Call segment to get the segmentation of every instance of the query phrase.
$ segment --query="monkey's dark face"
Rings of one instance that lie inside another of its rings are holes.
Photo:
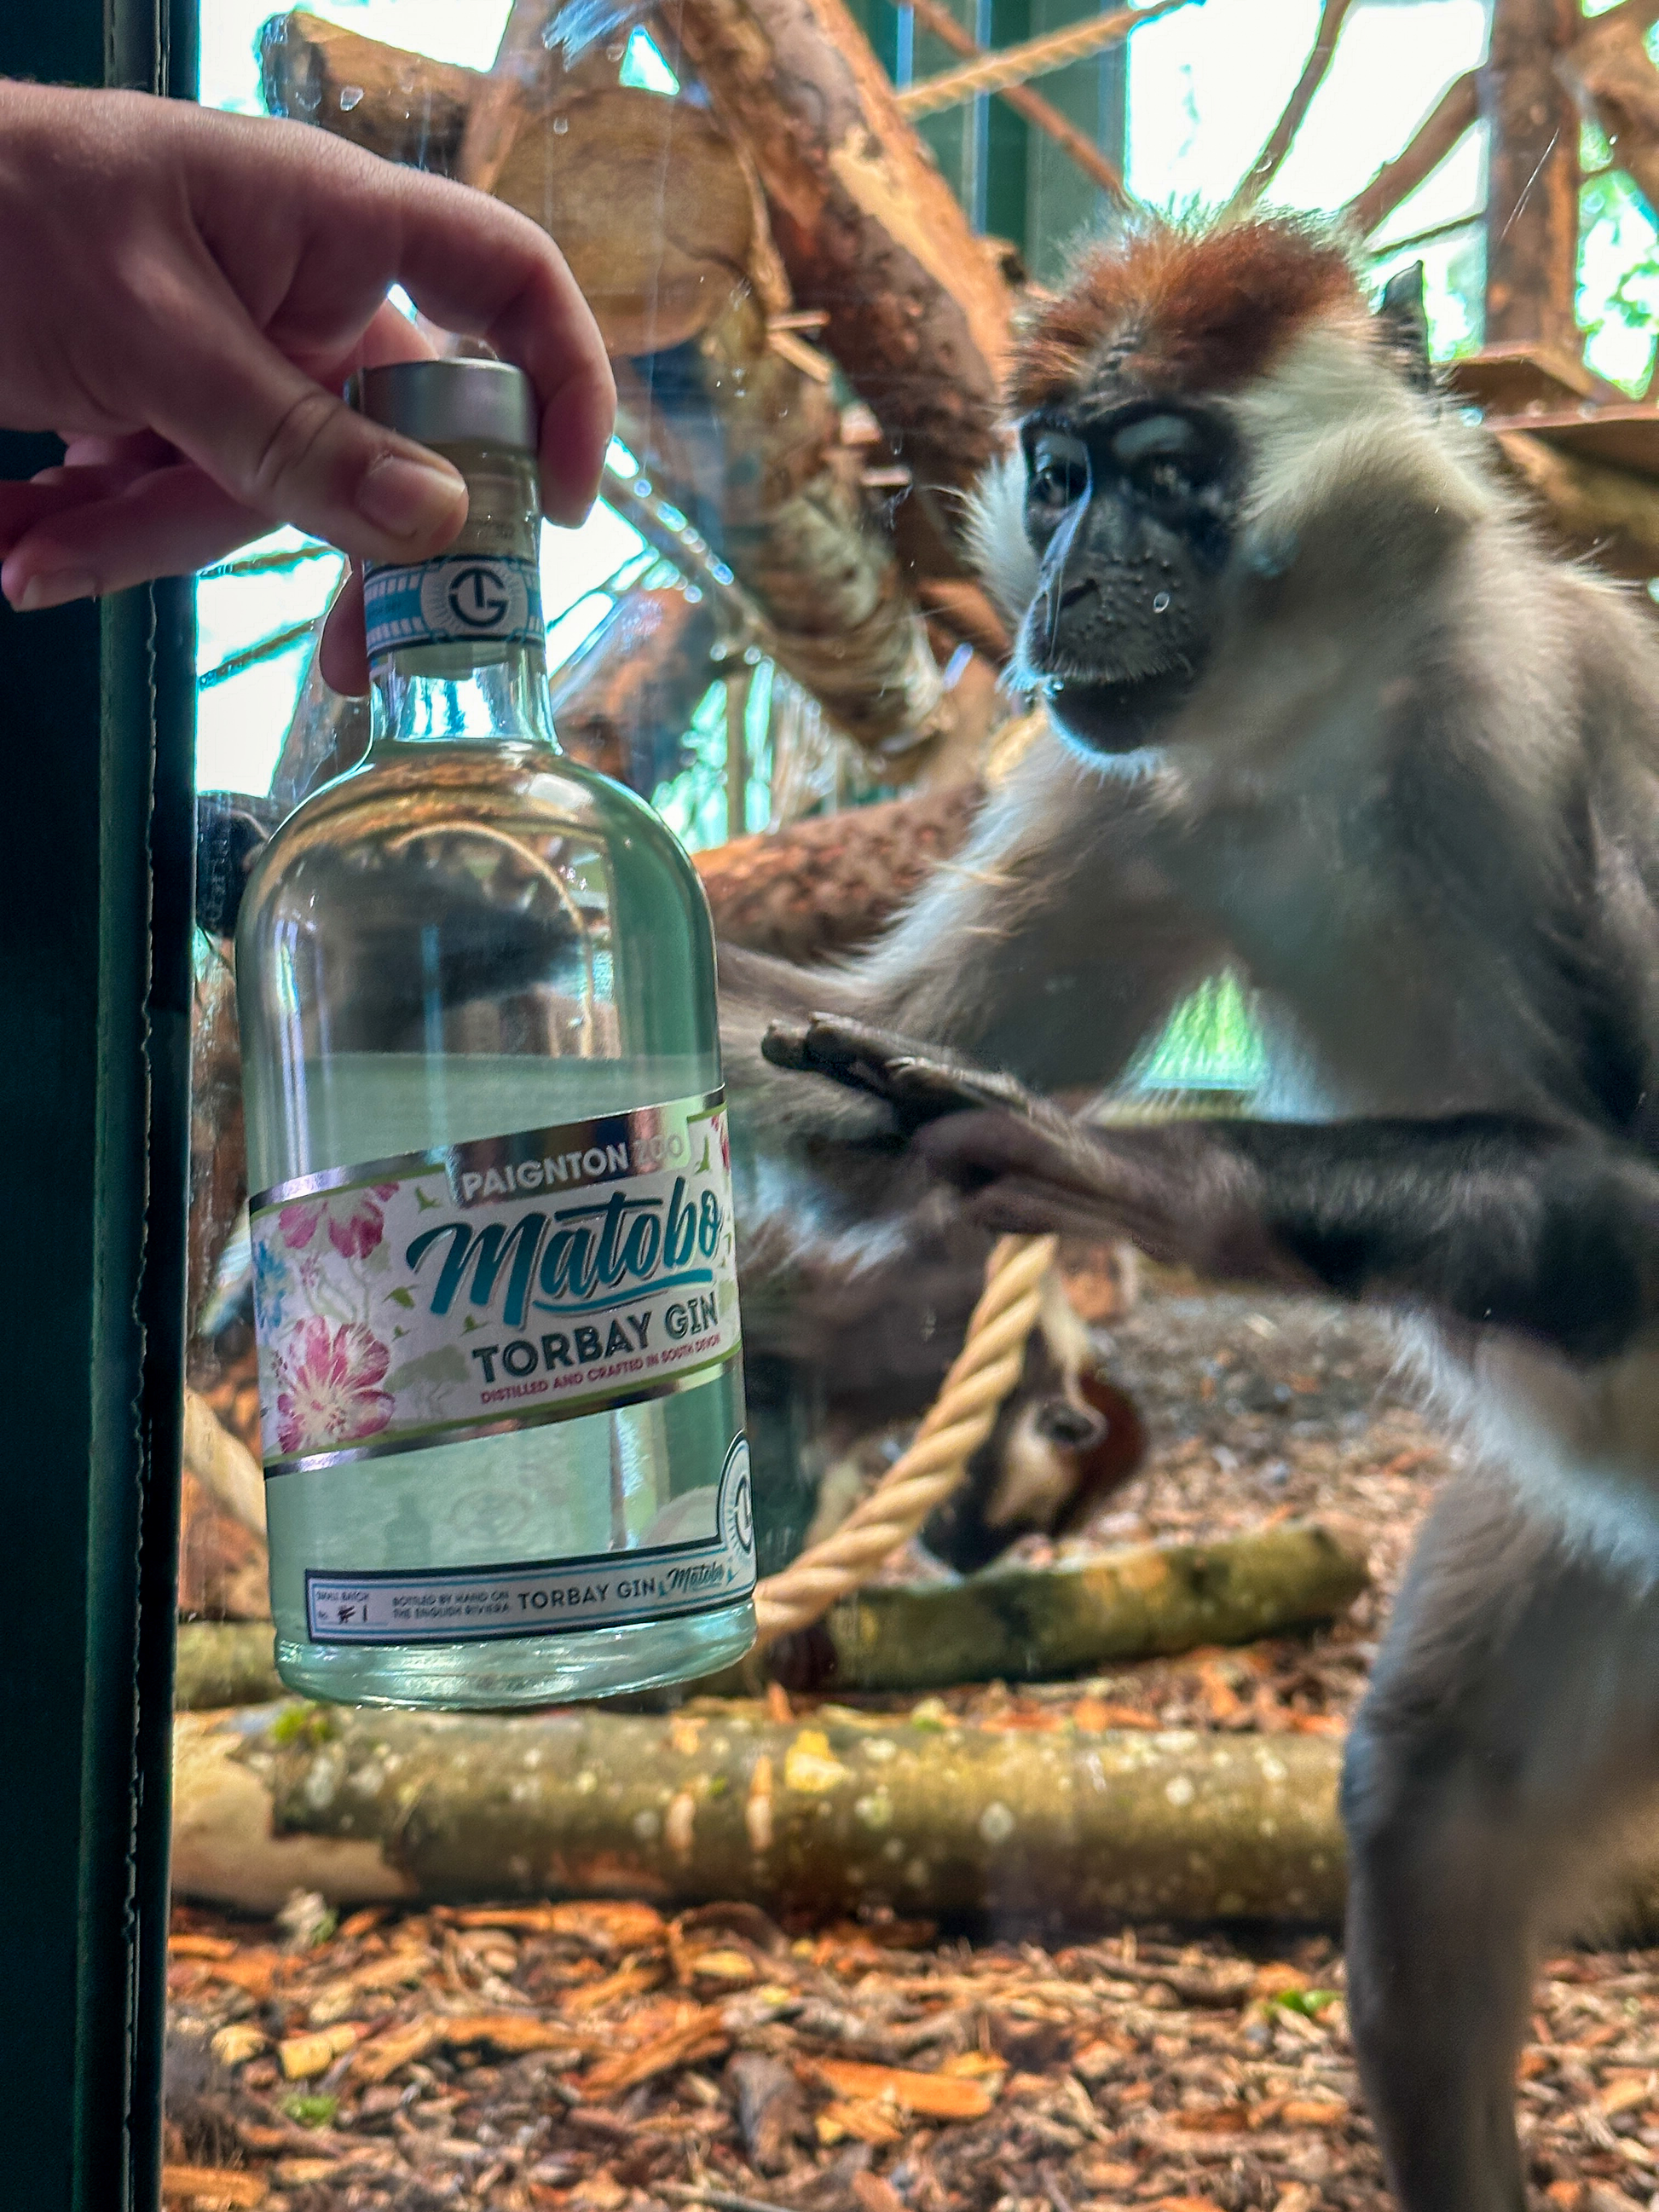
[[[1042,685],[1055,721],[1079,744],[1100,752],[1120,753],[1146,746],[1199,681],[1218,620],[1219,586],[1231,550],[1237,474],[1236,445],[1226,422],[1213,413],[1146,398],[1093,411],[1042,410],[1021,426],[1027,470],[1024,528],[1039,564],[1038,587],[1020,632],[1024,672]]]

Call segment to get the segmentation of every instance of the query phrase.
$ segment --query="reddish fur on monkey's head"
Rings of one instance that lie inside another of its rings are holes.
[[[1155,220],[1126,238],[1095,247],[1082,258],[1063,295],[1036,313],[1017,343],[1010,376],[1011,399],[1018,413],[1079,396],[1091,384],[1138,386],[1172,393],[1232,390],[1263,369],[1298,328],[1338,307],[1364,308],[1349,256],[1330,236],[1293,217],[1264,216],[1199,230]]]

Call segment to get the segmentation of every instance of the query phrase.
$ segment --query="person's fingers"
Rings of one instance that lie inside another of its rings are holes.
[[[127,482],[109,483],[96,495],[81,499],[79,484],[52,487],[64,502],[40,514],[15,538],[0,568],[0,588],[16,608],[29,611],[118,590],[161,575],[185,574],[209,564],[269,528],[267,518],[238,503],[192,465],[181,462]],[[64,477],[119,475],[119,471],[63,471]],[[4,501],[0,499],[0,543],[4,542]],[[37,490],[30,486],[5,488],[15,492]]]
[[[535,386],[540,412],[542,489],[544,509],[554,521],[574,525],[585,516],[597,493],[615,412],[614,384],[597,323],[553,243],[526,217],[483,195],[462,191],[441,180],[402,172],[406,193],[396,275],[422,312],[444,328],[483,337],[500,356],[524,369]]]
[[[109,466],[50,470],[27,482],[0,482],[0,556],[9,552],[27,532],[46,520],[85,504],[118,495],[146,471],[142,467]]]
[[[597,326],[561,258],[556,268],[564,283],[537,279],[514,300],[487,335],[495,349],[525,369],[537,387],[539,404],[539,465],[544,510],[554,522],[574,527],[584,520],[598,495],[616,413],[616,387]],[[571,347],[570,300],[580,307],[582,321],[592,325],[592,347]]]
[[[179,303],[171,358],[165,369],[152,363],[153,424],[237,502],[274,521],[286,521],[368,558],[407,562],[429,557],[453,538],[465,517],[466,496],[463,478],[450,465],[411,441],[356,414],[339,397],[281,355],[259,331],[226,288],[216,287],[221,296],[198,295]]]
[[[369,690],[361,566],[354,562],[326,612],[319,649],[319,665],[325,682],[337,693],[359,696]]]

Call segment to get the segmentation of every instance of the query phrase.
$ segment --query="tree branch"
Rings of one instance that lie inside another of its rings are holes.
[[[1361,238],[1368,237],[1443,161],[1478,118],[1478,75],[1472,70],[1452,82],[1400,155],[1382,167],[1364,189],[1342,210]]]
[[[1295,88],[1255,161],[1249,167],[1230,202],[1227,213],[1235,216],[1255,204],[1283,163],[1316,94],[1328,72],[1340,34],[1352,0],[1324,0],[1315,40]]]

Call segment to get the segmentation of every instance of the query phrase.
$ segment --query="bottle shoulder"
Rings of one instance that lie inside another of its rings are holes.
[[[289,891],[309,888],[358,857],[368,860],[417,842],[439,850],[446,839],[471,832],[544,852],[551,841],[586,848],[638,895],[674,899],[708,922],[707,904],[696,872],[681,843],[646,800],[615,781],[546,745],[495,744],[386,747],[301,803],[275,831],[254,862],[243,904],[244,920],[254,921]]]

